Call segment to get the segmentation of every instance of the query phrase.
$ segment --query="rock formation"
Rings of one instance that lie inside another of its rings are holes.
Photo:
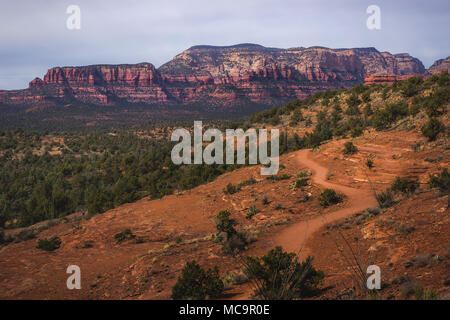
[[[43,104],[60,105],[74,102],[95,105],[110,106],[131,105],[135,104],[144,105],[187,106],[193,105],[219,107],[254,105],[272,105],[298,98],[303,98],[317,91],[331,88],[350,87],[358,83],[362,83],[366,77],[373,75],[389,75],[398,76],[424,73],[425,69],[419,60],[407,54],[392,54],[378,51],[374,48],[334,49],[319,47],[282,49],[265,47],[253,44],[242,44],[228,47],[206,46],[195,46],[181,53],[157,69],[151,63],[142,63],[131,65],[97,65],[77,67],[56,67],[49,70],[42,80],[38,78],[31,81],[28,89],[20,90],[0,91],[0,104]]]
[[[427,71],[428,73],[432,75],[438,75],[443,72],[449,72],[450,68],[450,56],[446,57],[448,58],[437,60]]]

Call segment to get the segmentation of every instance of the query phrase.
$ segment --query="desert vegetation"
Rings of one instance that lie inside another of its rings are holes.
[[[36,248],[46,251],[53,251],[59,248],[61,244],[61,242],[60,238],[55,236],[49,239],[39,239]]]
[[[303,262],[299,263],[295,253],[284,252],[281,247],[276,247],[268,252],[267,254],[261,257],[245,257],[243,264],[245,266],[244,271],[254,288],[253,296],[260,299],[277,300],[288,300],[312,297],[320,291],[318,287],[324,277],[323,272],[315,269],[312,265],[313,257],[309,256]]]
[[[41,132],[5,131],[0,136],[0,228],[24,227],[45,220],[63,217],[74,212],[84,212],[91,216],[105,211],[122,204],[135,201],[145,196],[159,198],[176,190],[185,190],[212,180],[219,175],[237,166],[211,165],[175,166],[171,160],[170,153],[173,144],[164,139],[153,139],[143,138],[129,131],[121,131],[117,133],[60,133],[44,136]]]
[[[224,286],[219,276],[219,271],[217,267],[211,269],[205,270],[194,261],[189,261],[182,270],[182,274],[172,289],[172,299],[179,300],[203,300],[208,298],[211,299],[219,298],[223,292]]]

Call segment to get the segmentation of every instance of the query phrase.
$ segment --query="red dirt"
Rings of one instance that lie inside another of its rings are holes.
[[[429,173],[440,172],[449,162],[446,139],[424,145],[423,150],[413,151],[411,145],[425,140],[417,131],[398,131],[394,132],[370,132],[352,141],[360,151],[353,156],[343,156],[341,151],[345,140],[333,140],[313,152],[303,150],[282,156],[279,161],[286,167],[279,173],[292,175],[290,179],[272,182],[261,177],[257,166],[243,168],[223,175],[214,181],[178,195],[171,195],[158,200],[144,199],[124,205],[88,220],[61,223],[40,233],[37,238],[61,237],[61,247],[53,252],[47,252],[36,249],[36,239],[13,243],[0,248],[0,299],[170,299],[171,290],[186,262],[193,259],[205,268],[218,265],[222,274],[238,272],[241,266],[235,259],[222,253],[221,245],[211,241],[211,235],[216,232],[214,218],[218,211],[229,208],[240,229],[255,233],[257,239],[244,254],[261,255],[276,245],[281,245],[289,251],[296,250],[305,245],[300,255],[315,254],[314,266],[325,271],[325,286],[332,286],[340,292],[349,286],[347,267],[340,259],[333,239],[336,229],[327,229],[325,225],[352,218],[353,214],[376,204],[368,181],[369,177],[377,191],[385,189],[396,176],[417,177],[421,183],[426,183]],[[391,278],[412,277],[425,287],[439,290],[445,294],[444,280],[450,273],[445,251],[450,242],[450,217],[446,199],[422,185],[423,193],[404,199],[388,210],[357,224],[346,223],[349,239],[360,237],[363,252],[377,252],[379,259],[376,263],[382,267],[385,282]],[[343,203],[326,209],[320,207],[317,200],[322,188],[332,188],[346,195]],[[413,266],[406,269],[402,265],[421,253],[433,253],[445,259],[424,269]],[[82,272],[82,290],[68,290],[66,286],[66,267],[71,264],[80,265]],[[291,188],[298,170],[306,167],[313,169],[312,184],[303,191]],[[228,183],[237,184],[251,177],[262,182],[247,186],[233,195],[224,195],[223,190]],[[132,240],[117,244],[114,240],[114,235],[129,227],[135,235],[142,238],[142,244]],[[247,284],[233,286],[227,293],[230,298],[248,298],[251,292]],[[391,285],[386,292],[386,297],[400,297],[398,285]],[[247,210],[253,204],[261,211],[250,220],[245,218]],[[416,230],[407,234],[396,228],[401,224],[415,226]],[[366,173],[364,163],[369,156],[374,160],[374,168]],[[311,193],[311,199],[305,202],[298,202],[305,193]],[[271,202],[267,205],[261,205],[261,197],[266,195]],[[328,290],[323,296],[334,299],[337,295]],[[92,241],[92,247],[85,247],[86,241]],[[179,237],[183,243],[176,244]]]
[[[345,195],[348,201],[348,207],[322,215],[312,219],[294,224],[285,229],[274,237],[275,243],[290,252],[300,252],[299,256],[301,260],[312,253],[310,249],[303,246],[311,235],[325,225],[347,217],[357,212],[376,205],[376,200],[372,191],[352,188],[333,183],[327,181],[328,168],[324,167],[309,158],[309,150],[302,150],[297,153],[297,160],[301,166],[305,166],[313,172],[312,179],[314,183],[319,185],[324,188],[329,188]]]

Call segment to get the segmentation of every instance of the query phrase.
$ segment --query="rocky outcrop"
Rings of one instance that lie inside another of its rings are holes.
[[[427,68],[427,73],[431,75],[438,75],[443,72],[449,72],[450,68],[450,55],[449,57],[435,61],[433,65],[428,69]]]
[[[394,75],[371,75],[373,76],[366,77],[365,80],[364,84],[366,85],[377,84],[391,84],[398,80],[398,77]]]
[[[401,81],[406,80],[412,77],[419,77],[423,79],[427,76],[423,74],[410,74],[408,75],[374,75],[367,77],[363,80],[365,85],[378,84],[392,84],[397,81]]]
[[[366,76],[387,74],[397,76],[424,73],[425,69],[419,60],[406,54],[392,54],[378,51],[374,48],[334,49],[320,47],[283,49],[269,48],[253,44],[242,44],[228,47],[206,46],[195,46],[181,53],[157,69],[151,63],[142,63],[131,65],[97,65],[78,67],[56,67],[49,70],[42,80],[38,78],[31,81],[27,90],[0,91],[0,102],[7,104],[61,104],[76,101],[82,103],[98,105],[127,105],[132,104],[155,105],[181,105],[226,106],[256,104],[271,105],[297,98],[303,98],[317,91],[332,88],[349,87],[362,82]]]

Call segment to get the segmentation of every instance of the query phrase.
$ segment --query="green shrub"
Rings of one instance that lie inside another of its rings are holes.
[[[367,91],[365,92],[361,95],[361,97],[363,102],[366,103],[370,102],[371,101],[370,92],[371,91]]]
[[[352,94],[346,101],[349,107],[349,109],[347,109],[347,113],[348,112],[350,108],[351,112],[358,110],[357,112],[359,113],[359,109],[356,107],[361,104],[361,100],[359,100],[357,95],[356,94]],[[352,114],[354,114],[353,112]]]
[[[342,196],[337,194],[334,189],[325,189],[321,194],[319,197],[319,203],[322,207],[326,207],[342,202],[343,198]]]
[[[126,240],[130,240],[136,237],[135,236],[134,233],[133,235],[130,229],[126,229],[121,232],[116,234],[115,234],[114,238],[118,244]]]
[[[205,270],[198,265],[195,261],[189,261],[182,270],[182,275],[178,279],[172,290],[172,299],[179,300],[203,300],[207,298],[211,298],[213,299],[218,298],[222,295],[224,288],[223,283],[220,278],[218,268]]]
[[[345,114],[351,116],[357,116],[361,114],[360,110],[358,106],[349,106],[346,111]]]
[[[391,87],[389,86],[388,86],[384,88],[382,92],[382,100],[385,100],[383,101],[387,100],[387,99],[389,95],[389,91],[391,91]]]
[[[230,218],[231,213],[227,210],[222,210],[217,214],[216,219],[216,228],[219,232],[223,232],[227,234],[227,236],[229,236],[236,233],[236,231],[234,228],[235,225],[237,225],[237,221],[234,219]]]
[[[443,193],[446,194],[450,193],[450,176],[449,172],[447,168],[444,168],[440,174],[436,175],[430,175],[429,185],[432,187],[437,188]]]
[[[351,91],[352,92],[356,94],[361,94],[366,92],[369,88],[370,87],[363,84],[358,84],[352,88]]]
[[[380,110],[376,111],[372,119],[372,125],[378,130],[386,129],[390,125],[394,122],[408,115],[409,111],[408,104],[405,102],[394,104],[387,104],[385,108]]]
[[[305,121],[305,125],[306,127],[310,127],[313,123],[311,119],[312,118],[307,118]]]
[[[402,82],[401,85],[401,90],[402,94],[406,97],[411,97],[415,95],[419,92],[420,88],[420,86],[423,82],[422,78],[416,77],[412,77],[407,80]]]
[[[444,132],[445,128],[445,125],[437,119],[435,118],[430,118],[426,124],[425,124],[421,127],[421,131],[424,136],[428,138],[429,141],[435,141],[439,133]]]
[[[401,192],[406,194],[410,194],[414,193],[417,188],[419,187],[419,183],[416,181],[410,180],[406,178],[395,177],[397,178],[394,181],[391,186],[391,190],[395,192]]]
[[[61,241],[59,237],[56,236],[49,239],[39,239],[36,248],[47,251],[53,251],[59,248],[61,244]]]
[[[295,186],[296,188],[300,188],[308,185],[308,182],[309,178],[301,178],[296,181]]]
[[[224,253],[229,254],[236,254],[241,251],[245,249],[247,244],[247,240],[245,234],[235,231],[237,230],[233,227],[237,225],[237,220],[230,218],[231,213],[227,210],[222,210],[224,211],[220,211],[216,217],[216,229],[221,233],[226,233],[226,237],[224,240],[223,236],[217,237],[221,239],[222,246]]]
[[[232,183],[228,183],[226,187],[223,191],[225,194],[230,194],[230,195],[238,192],[239,190],[240,192],[240,187],[238,186],[233,185]]]
[[[387,208],[393,205],[394,203],[393,195],[391,190],[390,189],[386,189],[385,191],[376,194],[376,198],[380,208]]]
[[[296,177],[298,178],[302,178],[311,176],[313,174],[310,171],[306,170],[301,170],[297,173]]]
[[[362,135],[364,130],[362,127],[355,127],[351,129],[350,133],[351,137],[353,137],[354,138]]]
[[[372,126],[378,130],[381,130],[386,128],[391,124],[392,120],[390,116],[389,112],[384,109],[380,110],[377,110],[372,118]]]
[[[436,117],[441,115],[446,111],[446,106],[450,100],[450,90],[448,86],[443,88],[437,88],[432,94],[421,99],[422,105],[425,110],[427,115],[431,118],[432,117]]]
[[[344,144],[343,154],[348,155],[354,154],[358,152],[358,151],[357,147],[351,142],[349,141]]]
[[[269,201],[266,195],[264,195],[262,199],[262,204],[265,205],[269,204]]]
[[[253,294],[258,298],[262,299],[285,300],[304,298],[314,296],[319,292],[318,287],[324,277],[324,272],[317,270],[312,266],[313,257],[308,256],[304,262],[299,263],[296,254],[284,252],[281,247],[276,247],[260,258],[256,257],[246,257],[244,273],[246,274],[251,282],[255,284],[256,288]]]
[[[249,219],[251,219],[254,215],[258,213],[260,211],[255,207],[257,206],[251,206],[248,210],[247,215],[246,213],[246,218]]]
[[[291,123],[293,124],[297,124],[299,122],[304,120],[303,114],[302,113],[300,109],[296,109],[293,113],[291,117]]]
[[[245,234],[241,232],[236,232],[236,233],[229,235],[222,243],[222,249],[225,254],[234,255],[235,255],[242,251],[246,249],[248,243],[247,238]]]
[[[277,115],[274,116],[266,120],[266,123],[274,126],[280,123],[280,117]]]
[[[251,185],[257,183],[257,181],[252,177],[239,183],[237,187],[240,189],[241,187]]]
[[[363,111],[364,115],[367,118],[374,114],[373,113],[372,107],[370,103],[366,104]]]
[[[421,111],[421,105],[417,103],[416,104],[413,100],[413,103],[410,105],[409,110],[410,115],[414,117]]]
[[[368,159],[365,164],[366,164],[366,166],[370,169],[372,169],[373,165],[373,160],[369,159]]]

